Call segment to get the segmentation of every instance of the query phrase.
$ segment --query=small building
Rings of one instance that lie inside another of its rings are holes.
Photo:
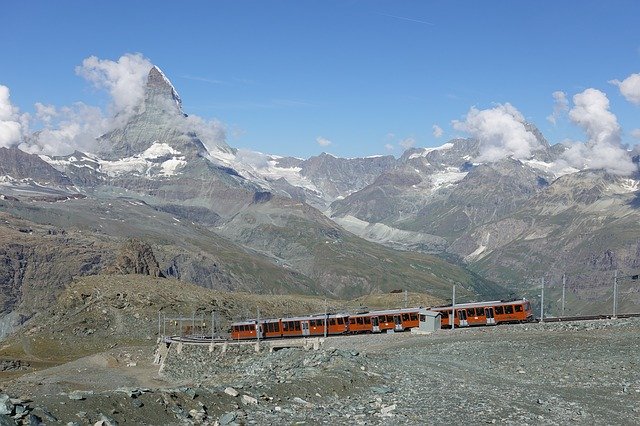
[[[417,333],[428,333],[436,331],[441,329],[441,314],[438,312],[421,308],[419,311],[419,326],[417,329]]]

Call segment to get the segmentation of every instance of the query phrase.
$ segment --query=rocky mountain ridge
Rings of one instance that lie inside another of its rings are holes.
[[[119,126],[98,139],[105,151],[94,154],[77,152],[61,157],[29,156],[33,170],[46,170],[68,185],[60,187],[43,184],[30,193],[15,189],[5,184],[0,185],[0,213],[6,215],[8,225],[0,229],[9,242],[15,236],[13,221],[23,222],[27,231],[20,246],[27,253],[16,267],[10,267],[17,254],[7,251],[5,266],[7,302],[0,313],[8,330],[27,319],[42,306],[31,305],[28,295],[37,287],[43,307],[77,276],[112,273],[139,273],[176,278],[205,287],[228,291],[317,294],[329,297],[354,297],[401,288],[426,293],[440,299],[446,299],[455,283],[461,298],[497,297],[502,288],[444,259],[419,253],[401,252],[362,239],[343,229],[321,212],[304,201],[305,190],[280,181],[281,190],[262,177],[248,179],[245,168],[235,169],[222,160],[236,156],[237,151],[223,143],[201,138],[198,125],[182,112],[178,94],[162,73],[154,67],[150,72],[144,99],[138,109]],[[345,179],[350,179],[367,169],[368,161],[381,162],[381,170],[391,159],[359,161],[356,166],[344,170]],[[61,241],[49,241],[48,228],[65,230]],[[56,190],[58,198],[42,198],[37,191],[50,192]],[[19,163],[19,152],[5,158],[8,163]],[[51,275],[52,283],[47,279],[48,267],[59,271]],[[141,245],[126,243],[132,238],[141,241]],[[288,194],[299,189],[300,198]],[[56,243],[66,248],[56,252]],[[41,257],[48,259],[44,268]]]
[[[158,265],[154,272],[213,288],[264,292],[289,291],[349,297],[404,287],[445,298],[457,283],[461,297],[502,297],[504,290],[480,276],[504,282],[520,293],[522,282],[539,275],[575,270],[608,252],[624,268],[632,268],[635,261],[627,239],[605,238],[608,246],[576,237],[575,229],[587,230],[595,235],[635,231],[637,181],[633,178],[574,171],[559,178],[551,172],[553,163],[562,155],[563,146],[550,146],[533,124],[525,124],[540,146],[526,161],[508,158],[495,162],[475,162],[481,149],[478,140],[457,138],[437,148],[410,148],[399,159],[390,156],[344,159],[325,154],[305,160],[239,151],[198,132],[198,126],[183,113],[178,92],[158,68],[150,70],[143,103],[120,126],[99,138],[103,151],[96,154],[77,152],[63,157],[26,157],[42,184],[29,194],[5,184],[0,187],[7,199],[0,209],[13,217],[38,225],[48,224],[65,229],[73,229],[110,246],[102,255],[113,260],[122,241],[136,236],[151,245]],[[25,153],[0,151],[5,170],[16,170]],[[55,192],[57,198],[47,198],[44,204],[34,204],[37,192]],[[540,251],[541,247],[567,253],[551,259]],[[558,221],[572,226],[551,226]],[[448,260],[424,254],[436,253]]]

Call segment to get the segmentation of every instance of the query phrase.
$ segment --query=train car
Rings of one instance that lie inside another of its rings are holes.
[[[501,323],[513,323],[530,321],[534,318],[530,302],[525,299],[512,301],[498,301],[482,302],[459,304],[455,304],[454,323],[456,327],[460,327],[484,325],[493,325]],[[430,309],[441,313],[441,324],[442,328],[451,328],[451,320],[452,306],[430,308]]]
[[[260,321],[260,338],[277,338],[282,337],[282,333],[281,320],[279,319],[266,319]]]
[[[259,328],[255,325],[258,323],[254,320],[234,323],[231,326],[231,337],[235,340],[257,339],[256,331],[258,331],[261,339],[288,337],[323,336],[325,333],[325,315],[310,316],[260,320]],[[348,320],[349,316],[346,314],[331,314],[326,316],[327,335],[333,335],[346,334],[348,331]]]
[[[324,316],[321,317],[317,316],[303,316],[305,317],[282,318],[283,328],[283,337],[296,337],[317,336],[324,335]]]
[[[372,333],[383,332],[387,330],[402,331],[410,329],[419,326],[419,308],[408,308],[402,309],[375,311],[352,315],[349,318],[349,333]]]
[[[349,333],[353,334],[362,333],[372,333],[374,328],[373,323],[374,322],[376,323],[377,331],[379,331],[379,327],[377,327],[378,321],[377,315],[375,319],[372,313],[366,312],[368,313],[362,313],[349,316],[348,321],[348,327]]]
[[[349,315],[345,314],[332,314],[328,316],[328,335],[336,335],[347,334],[349,330]]]
[[[256,333],[257,329],[256,325],[256,321],[247,321],[235,322],[231,324],[231,331],[230,335],[232,340],[256,339]]]

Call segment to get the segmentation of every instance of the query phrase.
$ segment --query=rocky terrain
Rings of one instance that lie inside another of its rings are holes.
[[[153,346],[116,348],[59,366],[24,375],[2,384],[4,421],[11,425],[8,415],[26,424],[95,424],[294,424],[415,424],[452,422],[518,424],[634,424],[640,413],[640,379],[636,354],[640,346],[640,321],[635,319],[572,323],[532,324],[438,332],[430,335],[413,335],[408,333],[327,338],[320,350],[284,349],[274,352],[255,353],[253,346],[230,350],[224,355],[205,346],[183,346],[180,354],[170,352],[161,373],[153,362]]]

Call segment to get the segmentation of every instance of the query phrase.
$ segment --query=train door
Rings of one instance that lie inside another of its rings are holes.
[[[400,315],[394,315],[395,330],[398,331],[403,331],[403,327],[401,317]]]
[[[256,332],[259,339],[263,339],[264,337],[264,330],[262,324],[256,324]]]
[[[304,336],[308,336],[310,335],[309,322],[310,321],[301,321],[302,335]]]
[[[485,308],[486,324],[488,325],[492,325],[496,324],[494,316],[494,311],[493,307],[488,307],[490,308]]]
[[[379,318],[378,316],[375,316],[371,317],[372,328],[372,332],[380,332],[379,322]]]
[[[468,326],[467,315],[466,310],[464,309],[460,309],[459,311],[458,309],[459,326],[461,327]]]

